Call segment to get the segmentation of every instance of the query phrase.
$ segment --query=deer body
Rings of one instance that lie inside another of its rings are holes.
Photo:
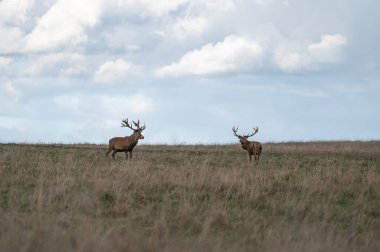
[[[243,144],[241,140],[242,148],[245,149],[247,151],[251,162],[252,156],[253,154],[256,162],[257,164],[259,161],[260,156],[262,151],[262,147],[261,143],[254,141],[250,141],[246,140]]]
[[[128,120],[123,120],[122,123],[122,127],[128,127],[134,130],[134,132],[132,135],[124,137],[115,137],[110,139],[109,142],[109,147],[106,153],[107,157],[111,151],[113,151],[112,156],[113,160],[114,159],[117,152],[125,152],[126,155],[126,159],[128,159],[128,152],[130,157],[132,160],[132,153],[133,149],[137,144],[139,139],[144,139],[144,136],[140,133],[145,129],[145,125],[142,127],[139,126],[139,120],[138,123],[133,122],[137,128],[135,129],[130,125],[128,124]]]
[[[256,128],[254,128],[254,132],[252,134],[244,135],[238,135],[237,132],[238,128],[233,127],[233,129],[234,135],[238,137],[240,141],[242,148],[246,150],[248,152],[249,158],[250,163],[252,159],[252,155],[254,155],[255,160],[258,165],[259,160],[262,150],[262,146],[260,142],[254,141],[249,141],[248,138],[252,136],[258,132],[258,127]]]

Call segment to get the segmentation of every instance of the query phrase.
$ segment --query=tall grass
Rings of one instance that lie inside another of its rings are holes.
[[[214,146],[136,146],[132,160],[124,161],[124,153],[118,154],[115,161],[105,157],[106,146],[24,145],[0,145],[0,250],[7,251],[380,251],[380,142],[346,142],[334,143],[323,142],[319,143],[297,143],[265,144],[260,165],[248,164],[247,154],[238,145]]]

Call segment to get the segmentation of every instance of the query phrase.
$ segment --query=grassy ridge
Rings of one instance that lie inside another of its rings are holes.
[[[298,143],[266,144],[259,166],[247,163],[247,154],[238,145],[214,146],[156,146],[144,145],[136,147],[132,163],[124,160],[124,153],[118,153],[116,162],[105,158],[106,146],[26,145],[0,145],[0,250],[13,251],[111,251],[245,251],[379,251],[380,244],[380,142],[348,142],[334,143]]]

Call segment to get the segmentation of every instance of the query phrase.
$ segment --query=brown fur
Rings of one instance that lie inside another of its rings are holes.
[[[262,150],[262,146],[260,142],[254,141],[249,141],[248,138],[254,135],[259,131],[258,127],[254,128],[253,132],[251,134],[245,135],[241,135],[237,134],[237,132],[238,128],[233,127],[232,129],[234,133],[235,136],[239,138],[241,144],[243,149],[245,149],[248,153],[249,157],[249,161],[250,163],[252,159],[252,155],[254,155],[255,160],[257,164],[258,164]]]
[[[251,163],[252,156],[253,154],[257,165],[262,151],[262,146],[260,142],[254,141],[250,141],[243,137],[240,140],[240,142],[242,146],[243,149],[247,150],[250,160]]]
[[[106,153],[107,157],[111,151],[113,151],[112,156],[113,160],[114,159],[117,152],[125,152],[126,156],[126,159],[128,159],[128,152],[130,157],[132,160],[132,153],[133,149],[137,144],[139,139],[144,139],[144,137],[141,133],[145,128],[145,126],[141,127],[139,126],[139,122],[137,123],[133,122],[137,128],[138,129],[132,129],[134,128],[130,125],[129,125],[127,120],[123,120],[122,127],[128,127],[135,131],[132,135],[124,137],[115,137],[110,139],[109,142],[109,147]]]

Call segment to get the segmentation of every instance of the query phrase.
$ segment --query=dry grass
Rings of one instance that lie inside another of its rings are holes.
[[[380,142],[322,142],[318,143],[297,143],[265,144],[260,165],[248,165],[246,152],[237,145],[217,146],[136,146],[133,162],[124,160],[124,154],[118,153],[116,161],[105,158],[106,146],[82,145],[75,146],[21,145],[0,145],[0,250],[7,251],[380,251]]]

